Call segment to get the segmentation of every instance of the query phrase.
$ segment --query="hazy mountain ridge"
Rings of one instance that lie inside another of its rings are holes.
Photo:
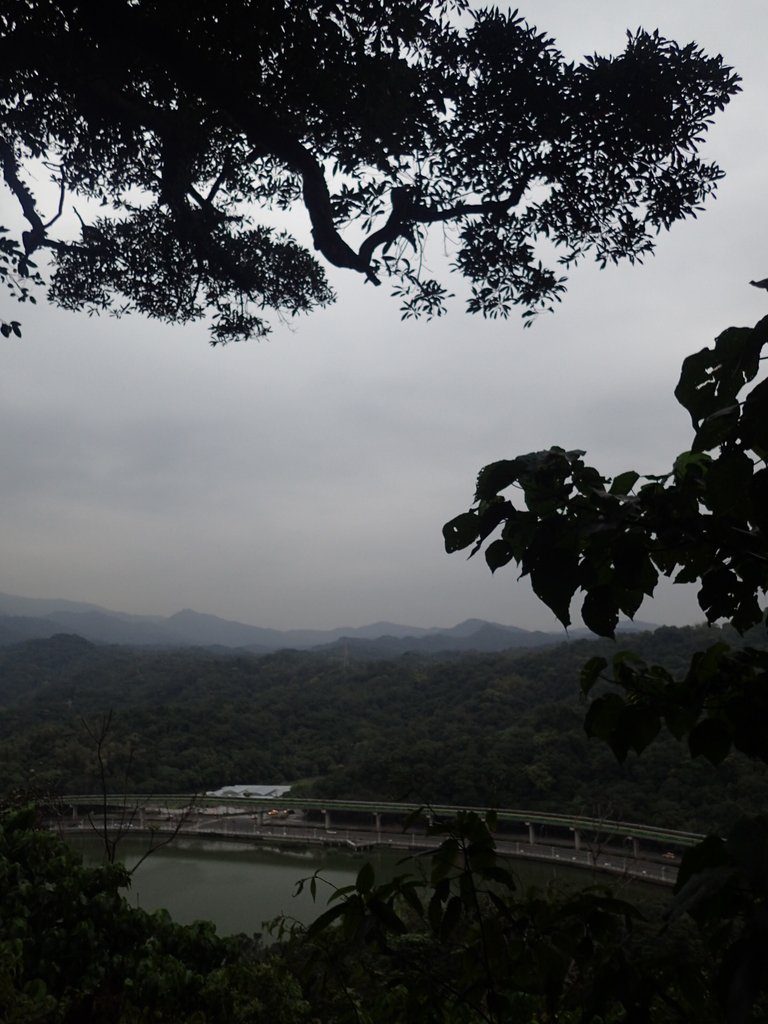
[[[313,648],[319,652],[331,652],[335,650],[345,656],[364,659],[396,657],[408,653],[429,655],[442,653],[463,652],[494,653],[512,649],[547,646],[567,641],[568,637],[564,634],[527,631],[514,627],[508,627],[479,620],[467,620],[476,624],[473,630],[464,629],[464,624],[423,637],[387,635],[373,638],[343,637],[331,643]]]
[[[308,629],[279,630],[255,626],[188,609],[184,609],[168,617],[137,615],[109,610],[94,604],[57,599],[24,598],[0,592],[0,646],[31,639],[44,639],[60,633],[75,634],[93,643],[161,647],[210,647],[245,648],[254,653],[266,653],[288,648],[331,650],[335,647],[355,657],[395,656],[409,652],[429,654],[468,650],[495,652],[514,647],[543,646],[586,635],[585,630],[575,630],[570,633],[533,631],[477,619],[468,619],[450,628],[425,628],[380,621],[363,627],[340,627],[328,630]],[[632,628],[656,628],[645,624],[638,624]]]

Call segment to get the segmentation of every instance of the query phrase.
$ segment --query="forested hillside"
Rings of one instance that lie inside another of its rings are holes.
[[[739,817],[766,805],[768,782],[764,766],[733,755],[717,771],[701,758],[692,760],[682,745],[665,735],[639,758],[632,754],[620,766],[605,744],[585,736],[577,676],[584,660],[597,653],[615,654],[616,646],[606,641],[585,641],[540,651],[460,656],[441,660],[405,657],[396,660],[360,661],[303,652],[283,652],[266,656],[219,656],[202,651],[143,652],[128,648],[95,646],[77,637],[64,635],[43,641],[33,641],[0,650],[0,785],[4,791],[31,786],[63,792],[92,791],[97,785],[93,731],[101,716],[113,711],[109,745],[110,786],[135,791],[199,791],[237,782],[296,784],[301,792],[321,796],[396,799],[560,810],[702,830],[723,830]],[[721,631],[703,628],[664,628],[632,639],[633,648],[643,657],[682,672],[693,650],[714,642]]]

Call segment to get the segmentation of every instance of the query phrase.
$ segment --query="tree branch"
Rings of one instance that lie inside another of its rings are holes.
[[[3,167],[3,176],[6,183],[16,197],[22,210],[24,216],[31,226],[31,230],[22,233],[22,238],[25,256],[19,261],[19,272],[26,277],[29,258],[36,249],[46,241],[46,228],[36,208],[34,197],[18,176],[18,163],[14,152],[10,144],[4,139],[0,137],[0,161]]]
[[[365,264],[369,265],[376,248],[390,244],[407,233],[409,227],[415,223],[431,224],[459,219],[466,216],[493,214],[503,215],[519,203],[529,183],[529,177],[525,176],[507,198],[502,200],[492,200],[476,203],[459,203],[446,208],[429,207],[414,200],[414,191],[407,187],[393,188],[391,195],[392,211],[386,223],[366,238],[360,247],[359,255]]]
[[[431,224],[494,213],[504,215],[519,202],[530,181],[527,175],[506,199],[472,203],[461,202],[445,208],[423,205],[413,188],[402,186],[393,188],[391,194],[392,210],[385,224],[365,239],[357,252],[344,240],[335,223],[328,184],[320,161],[299,139],[286,130],[272,111],[248,106],[245,97],[235,96],[214,76],[206,81],[205,98],[216,105],[224,116],[249,140],[254,155],[270,155],[301,178],[303,201],[309,216],[314,246],[331,265],[359,272],[374,284],[381,283],[371,264],[375,250],[408,235],[414,224]],[[104,79],[90,84],[120,115],[135,126],[155,132],[163,142],[163,166],[161,199],[168,203],[180,224],[194,235],[197,243],[210,251],[212,238],[201,239],[201,224],[191,225],[184,192],[210,215],[216,211],[213,201],[225,174],[226,162],[207,199],[199,195],[187,178],[190,167],[177,142],[186,133],[178,115],[114,88]],[[36,210],[33,197],[18,177],[15,157],[8,143],[0,140],[0,152],[6,181],[16,196],[32,229],[23,235],[26,256],[47,242],[46,228]],[[229,266],[225,268],[236,280],[243,277],[243,268]],[[221,252],[217,252],[217,261],[226,263]]]
[[[196,793],[192,795],[187,806],[182,809],[181,815],[169,834],[161,839],[158,839],[156,832],[152,834],[149,847],[141,856],[129,871],[132,876],[142,864],[153,854],[158,850],[168,845],[174,841],[191,816],[198,794]]]
[[[314,246],[331,264],[363,273],[376,285],[380,282],[369,266],[342,238],[334,222],[329,190],[321,164],[300,142],[284,129],[275,116],[267,109],[248,107],[239,99],[233,100],[230,87],[226,88],[213,76],[206,80],[205,99],[214,105],[248,141],[252,148],[251,156],[271,155],[302,178],[304,203],[310,218]],[[179,132],[178,117],[113,88],[105,82],[98,82],[99,92],[116,106],[134,125],[154,131],[163,142],[163,167],[162,186],[165,201],[172,197],[171,206],[177,218],[181,209],[180,176],[180,161],[168,159],[178,155],[175,140],[184,135]],[[184,191],[210,212],[213,207],[212,199],[219,187],[227,167],[223,167],[207,201],[191,190],[189,181],[184,183]],[[195,79],[199,91],[200,80]]]
[[[330,195],[323,168],[315,156],[285,130],[274,117],[262,109],[255,112],[238,109],[229,112],[236,125],[247,137],[254,150],[254,155],[273,155],[289,169],[301,176],[303,201],[309,215],[314,246],[332,265],[362,273],[374,284],[381,283],[366,260],[353,250],[341,236],[334,221]]]
[[[476,203],[460,203],[442,210],[419,205],[414,206],[413,213],[413,220],[423,223],[434,223],[457,219],[466,216],[489,214],[503,215],[518,204],[529,184],[529,179],[525,178],[505,200],[492,200]]]
[[[57,212],[46,225],[38,213],[34,197],[18,175],[18,162],[11,146],[6,140],[0,137],[0,163],[2,163],[4,180],[18,201],[24,216],[31,226],[31,230],[22,232],[22,240],[25,254],[18,259],[18,271],[21,276],[29,277],[30,258],[37,249],[43,247],[58,251],[67,251],[78,247],[74,244],[48,239],[47,229],[58,220],[62,213],[66,186],[63,176],[60,185],[60,194]]]
[[[64,205],[64,201],[66,193],[66,183],[63,170],[62,169],[60,184],[60,191],[57,212],[44,226],[45,232],[62,216]]]

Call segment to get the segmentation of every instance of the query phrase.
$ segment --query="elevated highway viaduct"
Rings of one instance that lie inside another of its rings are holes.
[[[125,794],[115,795],[75,794],[63,798],[73,821],[90,815],[94,820],[110,819],[113,827],[130,824],[134,828],[162,827],[186,814],[185,831],[257,839],[278,835],[277,822],[285,838],[331,843],[334,836],[346,833],[349,846],[360,845],[360,835],[368,835],[367,845],[433,845],[423,841],[428,824],[455,817],[459,811],[473,811],[483,817],[492,812],[496,819],[495,834],[499,849],[513,854],[547,860],[570,860],[579,865],[601,867],[601,860],[609,866],[621,862],[629,873],[638,874],[646,871],[630,871],[631,861],[666,864],[666,870],[658,873],[662,881],[673,881],[680,854],[701,840],[700,834],[643,824],[576,815],[516,809],[437,805],[425,806],[408,802],[323,800],[285,796],[261,798],[234,796],[183,794]],[[408,822],[408,841],[402,843],[404,824]],[[354,842],[348,838],[351,833],[358,837]],[[561,853],[570,849],[569,857]]]

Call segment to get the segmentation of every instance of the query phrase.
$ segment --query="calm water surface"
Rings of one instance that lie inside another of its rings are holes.
[[[385,880],[408,869],[398,865],[405,854],[391,851],[373,851],[363,854],[316,847],[300,848],[277,848],[215,840],[177,838],[173,843],[156,851],[137,869],[127,896],[132,903],[150,911],[165,907],[178,922],[185,924],[204,919],[214,921],[220,934],[261,932],[263,923],[283,914],[308,924],[323,911],[333,888],[353,883],[362,864],[369,860],[374,866],[378,880]],[[81,853],[86,863],[100,863],[104,853],[95,836],[73,836],[70,844]],[[141,837],[126,837],[119,846],[120,859],[130,868],[147,849]],[[313,902],[307,886],[300,895],[294,896],[297,880],[313,875],[319,869],[325,882],[318,881],[317,901]]]
[[[150,911],[165,907],[179,923],[187,924],[197,920],[213,920],[220,934],[261,932],[263,924],[282,914],[308,924],[326,908],[327,900],[336,887],[352,884],[362,864],[369,860],[374,866],[378,882],[418,868],[404,860],[405,851],[378,850],[355,854],[343,850],[318,847],[273,847],[227,841],[177,837],[173,843],[156,851],[137,869],[127,896],[132,903]],[[581,888],[587,885],[606,884],[606,876],[593,876],[588,872],[517,860],[509,863],[523,889],[529,886]],[[101,863],[104,852],[96,836],[71,836],[71,845],[82,853],[85,863]],[[148,847],[139,836],[125,837],[119,846],[120,857],[130,869]],[[301,895],[294,895],[297,881],[320,870],[325,881],[318,880],[317,902],[313,902],[307,885]],[[643,902],[654,887],[618,885],[623,896]]]

